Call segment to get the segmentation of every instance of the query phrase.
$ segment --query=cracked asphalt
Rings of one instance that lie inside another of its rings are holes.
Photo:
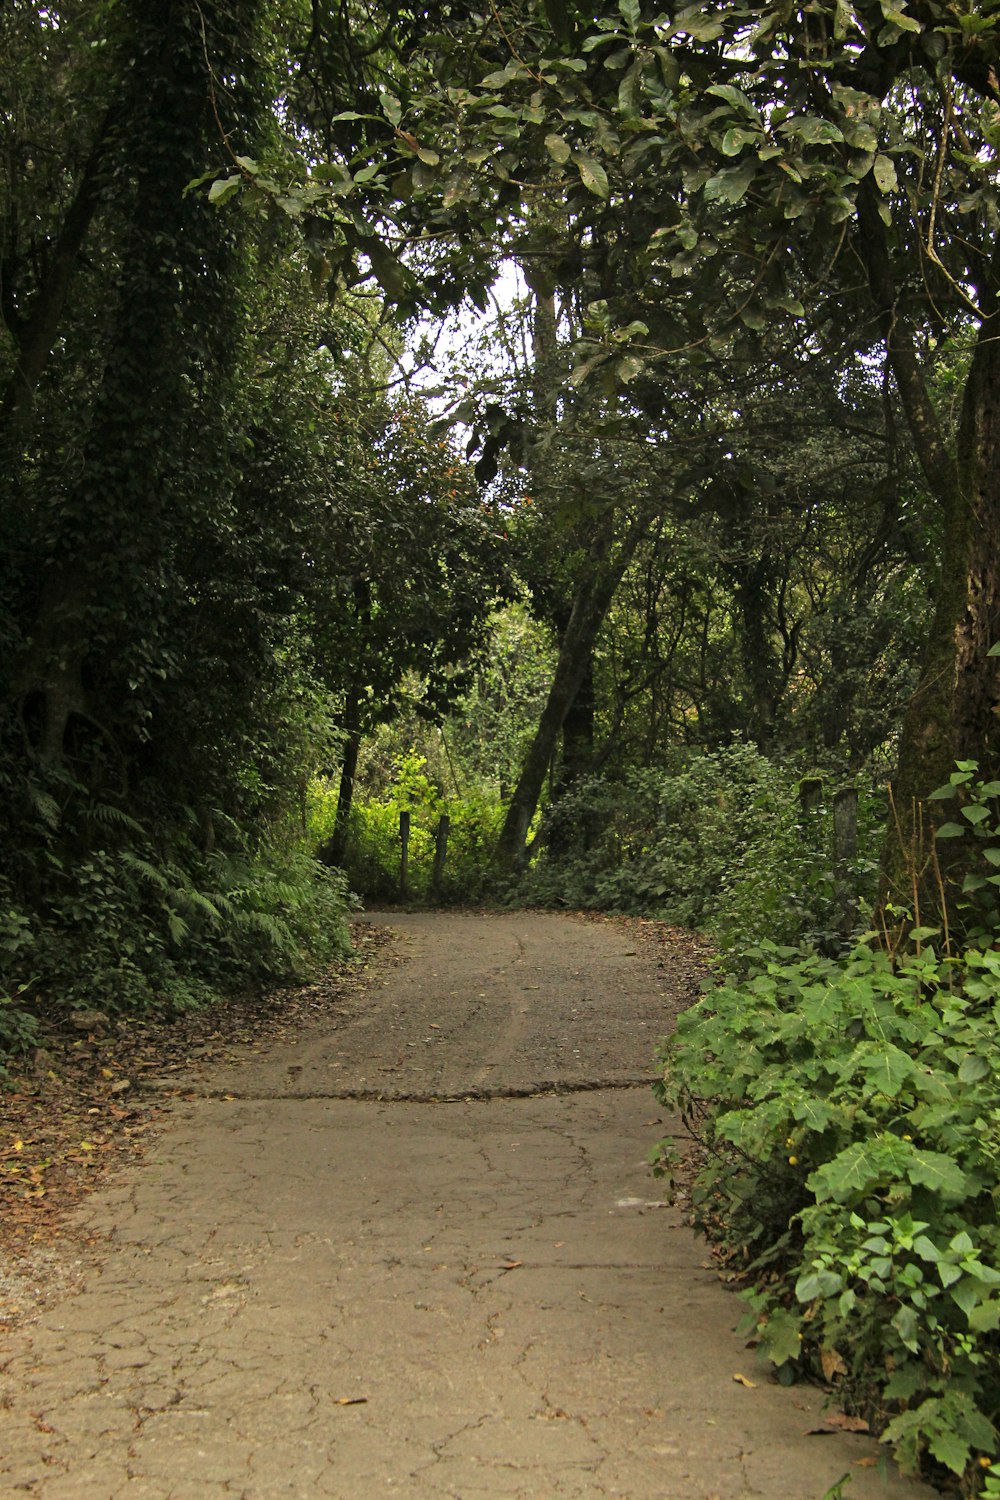
[[[704,1246],[683,1226],[645,1164],[650,1145],[677,1125],[659,1117],[648,1088],[654,1043],[687,998],[683,967],[619,926],[553,914],[375,916],[397,934],[397,961],[334,1022],[194,1074],[145,1164],[89,1200],[80,1223],[101,1245],[82,1288],[9,1338],[0,1375],[0,1495],[63,1500],[260,1500],[288,1496],[326,1500],[626,1497],[630,1500],[818,1500],[847,1473],[847,1500],[916,1500],[934,1493],[887,1470],[870,1438],[842,1433],[808,1435],[820,1422],[822,1392],[774,1385],[732,1330],[741,1309],[707,1266]]]

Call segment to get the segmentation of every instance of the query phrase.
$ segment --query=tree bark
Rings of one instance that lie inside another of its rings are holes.
[[[359,697],[353,691],[348,697],[345,713],[345,723],[347,727],[347,738],[345,742],[338,789],[338,797],[333,834],[318,850],[318,858],[326,865],[342,867],[346,850],[350,816],[353,800],[362,736],[358,723]]]
[[[977,760],[983,780],[1000,777],[1000,662],[987,654],[1000,637],[1000,311],[996,302],[1000,276],[1000,238],[979,294],[985,311],[966,384],[957,457],[948,451],[927,386],[912,331],[898,310],[885,229],[875,207],[875,188],[867,183],[858,200],[869,285],[883,323],[888,358],[904,407],[917,454],[942,517],[943,546],[920,678],[904,717],[893,787],[899,827],[891,829],[882,860],[882,899],[912,900],[913,876],[921,865],[919,804],[948,779],[956,758]]]
[[[101,171],[115,113],[109,109],[102,122],[59,234],[53,246],[30,312],[8,324],[17,347],[17,360],[0,402],[0,421],[16,430],[31,410],[35,389],[57,338],[73,274],[100,200]]]
[[[568,714],[591,665],[593,647],[617,589],[643,533],[643,525],[636,520],[613,559],[598,563],[601,551],[595,548],[594,570],[578,584],[569,621],[563,635],[550,692],[508,808],[495,853],[494,864],[503,875],[519,874],[525,864],[527,831],[533,817]],[[610,535],[605,550],[610,550]]]

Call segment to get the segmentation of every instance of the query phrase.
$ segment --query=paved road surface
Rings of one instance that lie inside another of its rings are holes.
[[[646,1167],[647,1148],[667,1130],[647,1089],[653,1045],[681,999],[670,959],[612,924],[542,914],[426,915],[379,917],[398,933],[399,959],[337,1024],[203,1072],[173,1114],[146,1166],[89,1201],[85,1221],[107,1241],[83,1290],[10,1338],[0,1381],[0,1496],[68,1500],[383,1500],[507,1500],[598,1500],[817,1500],[847,1472],[846,1500],[917,1500],[933,1493],[869,1466],[879,1450],[865,1437],[814,1435],[821,1394],[773,1386],[732,1331],[740,1306],[705,1267],[705,1250],[681,1224]]]

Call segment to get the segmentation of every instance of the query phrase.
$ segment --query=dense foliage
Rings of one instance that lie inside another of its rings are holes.
[[[747,1326],[783,1381],[810,1370],[835,1386],[840,1398],[886,1435],[903,1465],[916,1471],[927,1458],[980,1493],[994,1494],[997,1482],[985,1476],[998,1452],[1000,1288],[997,1200],[1000,1193],[1000,1115],[995,1086],[1000,991],[997,800],[1000,784],[978,781],[973,762],[955,770],[938,799],[956,803],[956,819],[940,827],[938,844],[966,841],[971,850],[960,885],[932,853],[942,887],[955,905],[951,920],[935,927],[907,922],[879,946],[867,940],[840,958],[766,941],[750,952],[750,973],[714,983],[662,1047],[661,1100],[679,1110],[701,1146],[690,1196],[694,1221],[717,1243],[725,1262],[746,1284]],[[677,1159],[666,1141],[658,1152],[658,1170],[669,1171]]]
[[[305,43],[294,7],[187,4],[81,4],[5,7],[0,236],[3,531],[0,535],[0,1042],[28,1045],[38,1013],[73,1006],[178,1008],[204,998],[213,987],[295,973],[344,949],[348,900],[344,876],[316,865],[302,816],[309,777],[332,763],[344,736],[392,714],[404,672],[421,672],[432,706],[449,701],[503,581],[496,522],[450,443],[429,435],[426,409],[388,386],[400,335],[383,327],[379,298],[343,292],[333,307],[318,304],[302,246],[283,218],[225,213],[192,182],[214,176],[220,157],[279,156],[292,120],[275,115],[287,50]]]
[[[750,1281],[748,1325],[783,1379],[809,1369],[835,1385],[841,1398],[882,1428],[906,1467],[917,1468],[924,1452],[958,1477],[996,1455],[1000,1308],[996,1207],[1000,1113],[996,1100],[998,959],[994,951],[969,950],[960,964],[927,951],[893,964],[887,955],[861,945],[843,963],[775,948],[760,954],[754,975],[742,985],[720,984],[680,1020],[676,1036],[664,1046],[663,1102],[680,1108],[707,1150],[692,1193],[694,1218]]]
[[[547,845],[529,873],[524,890],[541,903],[657,914],[674,923],[708,930],[734,961],[765,934],[772,942],[836,942],[846,894],[836,881],[830,797],[803,807],[798,779],[750,746],[739,742],[721,751],[677,759],[677,767],[634,771],[618,780],[582,780],[551,808],[542,830]],[[862,810],[860,852],[843,873],[853,901],[871,907],[882,819],[870,796]]]

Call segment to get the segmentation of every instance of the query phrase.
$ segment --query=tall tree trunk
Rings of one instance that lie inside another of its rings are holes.
[[[500,873],[517,874],[525,863],[527,832],[538,805],[546,775],[553,760],[567,716],[591,665],[593,648],[619,584],[633,556],[644,529],[639,521],[634,522],[613,558],[609,557],[613,516],[609,516],[608,534],[593,548],[593,569],[578,585],[570,617],[562,638],[552,685],[537,728],[523,764],[498,841],[494,861]]]
[[[882,861],[883,900],[912,895],[913,865],[918,827],[917,805],[947,780],[956,758],[977,760],[984,780],[1000,779],[1000,661],[987,655],[1000,638],[1000,307],[1000,237],[980,293],[984,314],[966,385],[957,458],[948,451],[923,374],[912,331],[897,307],[885,230],[877,213],[873,186],[858,197],[869,283],[883,321],[888,359],[903,403],[915,448],[942,518],[943,547],[919,684],[910,701],[902,727],[894,787],[900,830],[891,829]]]
[[[141,708],[154,699],[167,669],[157,637],[174,528],[182,512],[207,503],[195,477],[201,456],[214,458],[227,439],[224,402],[239,354],[242,311],[238,285],[241,234],[185,186],[219,151],[213,78],[238,65],[250,74],[252,59],[232,56],[231,17],[213,0],[129,0],[115,114],[120,121],[105,141],[106,168],[123,183],[117,208],[124,222],[115,313],[89,425],[75,458],[75,483],[67,490],[28,648],[13,675],[16,690],[38,693],[44,710],[39,755],[58,766],[67,725],[81,709],[83,681],[101,679],[103,700],[94,692],[95,716],[111,727],[119,714],[137,745],[147,731]],[[96,147],[52,263],[52,284],[25,333],[22,368],[10,399],[23,402],[51,344],[75,257],[93,212],[99,154]],[[243,40],[259,26],[261,3],[246,8]],[[117,662],[128,653],[140,664],[113,680]],[[221,488],[225,476],[206,463]]]
[[[332,866],[342,866],[346,850],[350,815],[352,807],[362,736],[359,724],[360,696],[354,689],[348,695],[344,718],[347,735],[344,746],[338,789],[338,796],[333,835],[319,848],[318,857],[323,863]]]
[[[595,740],[595,715],[596,711],[593,644],[588,653],[580,685],[568,710],[562,727],[562,755],[556,781],[558,796],[562,794],[591,769],[594,760]]]

